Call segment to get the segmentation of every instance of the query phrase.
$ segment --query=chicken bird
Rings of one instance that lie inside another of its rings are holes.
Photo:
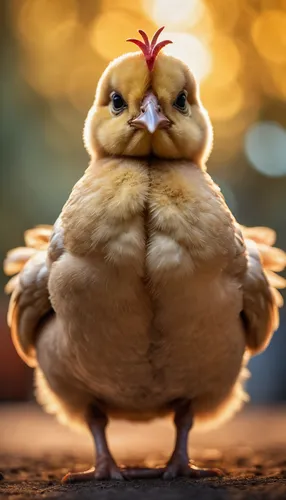
[[[269,228],[246,228],[238,224],[229,210],[219,189],[205,170],[212,143],[212,130],[208,116],[201,103],[197,84],[191,71],[182,61],[160,51],[170,40],[158,43],[161,27],[150,42],[144,31],[139,30],[143,40],[130,39],[141,51],[126,54],[111,62],[99,81],[94,102],[88,114],[84,130],[84,141],[91,158],[90,165],[76,184],[53,227],[40,226],[25,232],[26,247],[9,251],[4,266],[7,275],[16,274],[7,285],[7,292],[12,294],[8,316],[13,341],[20,357],[31,367],[35,367],[36,397],[46,410],[68,424],[77,424],[89,429],[94,439],[96,454],[95,467],[83,473],[68,473],[62,481],[68,482],[92,479],[121,479],[133,477],[199,477],[222,474],[219,470],[199,469],[190,464],[187,445],[189,432],[194,423],[222,421],[239,409],[246,398],[243,386],[248,358],[265,349],[278,325],[278,307],[283,303],[277,288],[285,286],[285,280],[276,274],[286,266],[286,253],[274,247],[275,233]],[[117,465],[109,449],[106,437],[106,426],[110,418],[143,421],[174,414],[176,438],[173,454],[163,469],[128,469]]]

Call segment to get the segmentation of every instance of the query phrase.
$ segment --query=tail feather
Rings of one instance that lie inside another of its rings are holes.
[[[18,247],[8,252],[5,260],[4,261],[4,271],[7,276],[12,276],[20,272],[28,260],[35,254],[36,250],[26,247]]]
[[[251,227],[242,226],[242,224],[240,227],[242,231],[243,235],[246,239],[250,239],[256,242],[257,243],[261,243],[266,245],[270,247],[272,247],[276,241],[276,233],[273,229],[266,227],[261,226]]]
[[[271,290],[274,301],[277,307],[279,308],[283,307],[284,303],[284,300],[280,292],[275,288],[271,286]]]
[[[40,225],[33,228],[25,231],[24,236],[25,243],[27,247],[36,249],[37,250],[43,250],[47,249],[49,243],[53,228],[53,226],[47,225]]]
[[[286,281],[284,278],[270,270],[268,270],[266,269],[265,273],[271,286],[277,289],[284,289],[286,286]]]
[[[39,252],[48,248],[49,243],[53,230],[53,226],[46,225],[42,225],[25,231],[24,238],[26,246],[16,248],[9,251],[3,264],[4,272],[7,276],[13,276],[8,282],[5,287],[5,293],[12,294],[18,284],[19,278],[19,274],[29,260]]]
[[[7,283],[4,288],[5,293],[8,295],[12,294],[13,292],[17,286],[19,282],[19,274],[16,274],[18,275],[13,276]]]
[[[276,233],[273,229],[266,227],[255,227],[249,228],[241,225],[242,232],[245,239],[253,241],[256,245],[259,252],[262,265],[270,286],[273,297],[277,307],[282,307],[284,303],[283,297],[277,289],[282,289],[286,288],[286,279],[276,273],[283,271],[286,267],[286,253],[282,250],[273,246],[276,241]]]
[[[277,272],[283,271],[286,266],[286,254],[283,250],[273,247],[267,245],[262,243],[257,243],[257,247],[258,247],[261,259],[263,266],[266,270],[269,270]]]

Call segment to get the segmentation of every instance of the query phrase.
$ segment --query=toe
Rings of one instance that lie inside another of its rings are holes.
[[[120,481],[124,480],[123,474],[121,473],[119,468],[115,465],[108,464],[100,464],[96,469],[92,468],[86,471],[77,473],[69,473],[64,476],[61,482],[64,484],[68,484],[86,481],[99,480],[97,481],[104,480],[108,480],[110,479]]]
[[[71,479],[71,473],[67,473],[61,480],[62,485],[63,484],[67,484],[72,482]]]
[[[95,478],[95,470],[96,469],[92,468],[88,470],[83,472],[75,473],[68,473],[62,478],[61,482],[64,484],[68,484],[92,480]]]
[[[189,471],[187,475],[187,476],[195,478],[199,478],[216,477],[223,477],[224,473],[219,469],[215,468],[209,469],[200,469],[194,466],[190,467],[189,466]]]
[[[178,477],[187,477],[195,479],[211,477],[221,477],[225,474],[219,469],[200,469],[194,466],[190,466],[185,464],[171,463],[167,467],[163,475],[163,480],[170,480],[174,479]]]

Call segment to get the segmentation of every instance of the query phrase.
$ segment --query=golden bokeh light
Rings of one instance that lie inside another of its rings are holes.
[[[170,39],[174,42],[164,48],[164,52],[180,59],[188,65],[199,82],[205,78],[211,72],[212,62],[211,54],[207,46],[199,38],[187,33],[169,32],[165,32],[166,39]]]
[[[183,31],[185,27],[189,29],[194,25],[203,17],[205,9],[202,0],[148,0],[143,0],[142,3],[145,13],[155,21],[158,26],[166,26],[172,30],[177,28]]]
[[[284,65],[278,65],[272,66],[272,77],[275,84],[275,88],[274,91],[278,96],[284,100],[286,99],[286,64]]]
[[[278,10],[264,10],[254,22],[252,29],[252,35],[255,46],[260,55],[264,57],[268,60],[280,64],[286,63],[286,12]]]
[[[58,75],[56,69],[56,65],[51,64],[50,61],[46,61],[46,65],[45,63],[39,72],[37,69],[37,65],[34,60],[29,63],[28,60],[22,68],[23,74],[26,80],[33,89],[40,94],[49,99],[55,99],[64,96],[64,89],[61,82],[59,80]]]
[[[237,78],[240,68],[241,61],[239,52],[233,40],[229,36],[218,34],[214,38],[211,44],[211,49],[213,56],[213,64],[210,78],[212,86],[217,86],[219,87],[228,85]]]
[[[73,106],[78,110],[83,112],[91,106],[93,97],[95,93],[97,82],[100,77],[105,65],[100,65],[96,60],[93,64],[88,64],[80,66],[76,66],[71,73],[70,78],[67,82],[66,92],[69,99]]]
[[[138,50],[133,44],[126,43],[126,39],[137,35],[137,31],[136,27],[139,26],[148,33],[153,33],[157,27],[150,21],[144,21],[143,27],[140,15],[133,14],[118,10],[120,11],[108,11],[101,14],[96,18],[90,29],[90,42],[94,50],[102,57],[108,61],[127,52],[130,52]]]
[[[227,33],[231,32],[234,28],[238,20],[240,11],[239,6],[239,0],[215,0],[214,2],[210,1],[208,2],[208,6],[215,25],[216,25],[218,34],[219,33],[223,32]]]
[[[202,89],[202,98],[204,105],[208,111],[210,115],[213,120],[227,120],[233,117],[238,113],[241,108],[243,104],[243,91],[241,87],[238,83],[234,81],[230,85],[218,87],[213,87],[209,86]]]
[[[12,4],[12,8],[15,12],[15,17],[18,30],[17,33],[21,38],[22,42],[33,45],[37,48],[41,49],[41,47],[48,49],[55,38],[55,32],[65,26],[71,29],[76,25],[77,19],[77,5],[75,0],[62,0],[59,2],[51,2],[48,0],[34,0],[18,1],[14,0]]]
[[[57,2],[49,0],[10,0],[10,19],[20,51],[20,69],[29,86],[47,101],[58,123],[72,134],[79,132],[76,122],[79,112],[83,120],[92,102],[99,77],[110,60],[124,53],[138,50],[134,45],[126,43],[127,38],[138,36],[137,29],[143,29],[151,37],[160,26],[165,25],[164,39],[170,38],[174,43],[164,48],[165,52],[181,59],[189,66],[200,84],[202,101],[215,125],[215,135],[219,140],[213,156],[216,162],[220,155],[223,162],[231,160],[241,146],[245,132],[257,118],[265,94],[270,99],[286,99],[286,0],[278,0],[273,11],[274,1],[262,0],[256,5],[245,0],[215,0],[140,0],[136,2],[129,0],[103,0],[99,1],[61,0]],[[69,105],[73,112],[67,111]]]
[[[142,21],[143,19],[142,11],[141,7],[140,0],[135,1],[125,0],[101,0],[100,4],[102,13],[103,12],[120,11],[125,11],[132,13],[132,12],[136,14],[137,15],[139,14],[141,18]],[[133,29],[140,29],[140,26],[134,25]],[[118,25],[117,30],[119,27]]]

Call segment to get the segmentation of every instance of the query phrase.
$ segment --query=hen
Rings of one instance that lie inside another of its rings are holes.
[[[25,235],[26,247],[9,252],[5,264],[6,274],[20,273],[7,284],[7,292],[12,292],[9,314],[13,342],[21,358],[35,369],[37,399],[47,410],[69,424],[75,423],[89,428],[94,439],[96,451],[96,467],[82,473],[68,474],[63,481],[110,478],[161,476],[171,478],[181,475],[196,477],[221,474],[218,470],[197,469],[189,463],[187,440],[193,422],[214,422],[232,415],[246,399],[243,387],[248,357],[265,349],[278,325],[278,308],[282,300],[276,288],[285,286],[285,280],[272,272],[283,270],[286,264],[285,252],[273,247],[275,236],[269,228],[244,228],[235,221],[218,188],[206,171],[205,163],[211,148],[211,128],[208,116],[200,101],[197,84],[189,68],[178,59],[159,52],[169,41],[157,42],[161,28],[150,43],[145,33],[140,31],[143,41],[133,40],[143,52],[126,54],[111,63],[100,78],[94,103],[86,120],[84,133],[85,143],[91,157],[91,163],[72,191],[54,227],[43,226],[27,231]],[[173,453],[165,469],[119,469],[109,451],[105,432],[109,417],[143,421],[174,413],[176,441]]]

